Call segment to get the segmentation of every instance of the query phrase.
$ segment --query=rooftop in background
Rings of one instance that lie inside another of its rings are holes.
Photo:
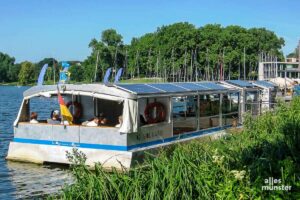
[[[286,62],[289,63],[298,63],[299,61],[299,59],[297,58],[286,58]]]
[[[241,80],[227,80],[226,82],[239,87],[244,87],[251,88],[255,86],[253,85],[249,82]]]
[[[273,83],[268,81],[256,81],[254,82],[253,83],[253,84],[264,87],[269,88],[273,88],[277,86]]]

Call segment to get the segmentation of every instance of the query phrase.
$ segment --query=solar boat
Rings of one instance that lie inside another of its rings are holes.
[[[241,124],[243,113],[247,111],[245,99],[249,100],[252,96],[252,102],[259,101],[259,97],[256,94],[258,87],[248,82],[243,83],[239,82],[199,82],[132,84],[75,84],[43,85],[35,86],[25,91],[18,115],[14,123],[14,137],[9,146],[7,159],[20,161],[40,163],[59,163],[70,164],[65,152],[71,152],[74,148],[84,153],[87,159],[86,164],[92,167],[98,162],[105,168],[128,169],[141,159],[146,151],[153,151],[173,144],[219,133],[224,129]],[[62,96],[73,116],[73,124],[47,124],[51,108],[55,108],[58,94]],[[87,126],[85,122],[96,116],[106,118],[106,123],[98,126]],[[30,123],[30,115],[34,111],[39,117],[36,123]],[[51,101],[38,109],[35,103],[37,101]],[[46,113],[43,118],[42,113]]]

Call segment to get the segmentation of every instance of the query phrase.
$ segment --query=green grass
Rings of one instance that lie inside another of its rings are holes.
[[[7,83],[0,83],[0,86],[17,86],[18,84],[18,82],[11,82]]]
[[[100,165],[96,165],[95,171],[90,171],[84,164],[85,158],[80,152],[74,151],[74,155],[69,155],[70,160],[75,164],[72,169],[76,182],[72,185],[64,187],[58,195],[49,197],[61,199],[121,199],[194,199],[300,199],[300,98],[296,98],[288,105],[282,104],[273,112],[268,112],[255,119],[247,116],[242,131],[232,130],[225,136],[218,140],[204,142],[194,141],[190,143],[177,145],[163,150],[157,155],[148,155],[144,163],[129,171],[119,172],[115,170],[111,172],[104,171]],[[281,179],[283,185],[293,186],[291,191],[263,191],[262,187],[270,176],[276,179]]]

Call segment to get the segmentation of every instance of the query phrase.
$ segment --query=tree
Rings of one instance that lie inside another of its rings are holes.
[[[119,46],[123,44],[122,40],[122,36],[115,31],[117,30],[112,29],[108,29],[104,31],[103,30],[101,37],[101,41],[107,46],[115,46],[113,47]]]
[[[45,75],[45,80],[49,81],[54,79],[53,69],[55,69],[55,80],[58,81],[59,77],[59,72],[58,61],[54,58],[44,58],[44,59],[38,62],[35,66],[34,72],[34,76],[33,79],[36,80],[37,80],[40,72],[42,68],[45,64],[48,64],[48,68]]]
[[[21,65],[19,64],[14,64],[16,65],[11,65],[9,68],[9,69],[7,73],[9,80],[9,82],[18,82],[18,77],[21,67]]]
[[[69,67],[69,71],[71,74],[71,80],[74,81],[79,82],[83,81],[83,77],[84,71],[80,63],[75,63],[77,64],[72,64],[70,68]]]
[[[97,64],[96,80],[102,79],[105,71],[109,67],[117,68],[123,66],[125,57],[124,47],[121,35],[117,33],[115,29],[107,29],[102,32],[101,36],[101,40],[99,42],[97,39],[93,38],[89,44],[89,46],[92,50],[91,54],[82,64],[83,74],[84,80],[89,81],[94,81],[95,72],[96,64]]]
[[[21,63],[21,69],[19,75],[19,83],[22,85],[26,85],[33,82],[34,81],[34,77],[35,65],[33,63],[26,61]]]
[[[16,58],[11,57],[8,55],[1,52],[0,53],[0,82],[9,82],[10,80],[9,74],[8,73],[10,68],[14,65],[15,59]]]

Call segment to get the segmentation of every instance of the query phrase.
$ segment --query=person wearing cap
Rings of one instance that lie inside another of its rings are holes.
[[[52,114],[52,115],[51,119],[49,119],[47,120],[48,124],[61,124],[61,121],[59,117],[60,116],[60,112],[58,110],[54,110]]]

